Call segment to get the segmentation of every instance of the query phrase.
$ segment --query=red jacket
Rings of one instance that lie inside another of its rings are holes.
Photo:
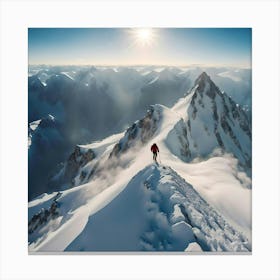
[[[151,146],[151,150],[154,154],[155,153],[159,152],[159,150],[156,144],[154,144]]]

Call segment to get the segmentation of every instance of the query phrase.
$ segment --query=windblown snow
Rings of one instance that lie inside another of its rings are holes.
[[[52,184],[57,187],[57,191],[39,196],[28,203],[29,252],[87,251],[100,252],[126,251],[227,252],[251,252],[251,131],[250,122],[241,108],[215,85],[207,74],[203,73],[199,76],[189,94],[178,100],[174,106],[170,107],[157,104],[150,107],[146,115],[137,121],[125,131],[87,145],[78,145],[60,170],[52,179]],[[172,73],[159,69],[152,69],[155,73],[149,77],[150,84],[157,82],[160,76],[171,79]],[[149,147],[156,142],[160,150],[158,163],[153,163]],[[34,131],[40,127],[40,121],[34,121],[29,128]],[[145,75],[150,75],[147,70],[138,68]]]

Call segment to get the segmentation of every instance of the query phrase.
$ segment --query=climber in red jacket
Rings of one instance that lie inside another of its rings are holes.
[[[158,147],[155,143],[151,146],[151,150],[153,154],[153,160],[157,162],[157,153],[159,152],[159,148]]]

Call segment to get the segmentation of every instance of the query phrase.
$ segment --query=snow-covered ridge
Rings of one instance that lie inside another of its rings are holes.
[[[147,210],[158,212],[153,217],[153,222],[158,225],[156,232],[161,236],[166,226],[170,226],[171,238],[170,242],[168,234],[165,240],[160,240],[155,248],[158,251],[162,245],[162,250],[174,249],[172,242],[175,238],[179,251],[185,246],[185,251],[192,251],[189,245],[196,242],[203,251],[247,251],[251,249],[248,241],[244,235],[234,229],[195,191],[193,187],[184,180],[175,172],[170,168],[163,166],[155,169],[144,183],[151,191],[150,204],[151,209]],[[152,242],[153,245],[153,237],[150,241],[151,232],[149,231],[145,233],[143,242],[146,248],[150,248]],[[151,224],[151,230],[153,229],[153,224]]]
[[[233,228],[210,206],[203,200],[195,190],[170,168],[150,165],[134,176],[127,184],[125,189],[117,197],[115,192],[109,195],[112,202],[98,212],[96,208],[98,196],[102,196],[102,192],[91,197],[87,194],[93,190],[85,186],[62,192],[48,199],[38,199],[36,204],[32,204],[29,213],[37,213],[30,223],[29,227],[35,230],[30,233],[30,250],[51,251],[61,250],[72,251],[137,251],[141,250],[148,251],[193,251],[194,246],[196,250],[207,251],[218,251],[243,252],[250,250],[250,244],[244,235]],[[50,222],[47,226],[43,214],[47,212],[55,212]],[[37,240],[36,229],[46,233],[48,228],[48,234]],[[76,233],[67,234],[69,223]],[[73,195],[80,198],[78,203],[73,204]],[[65,236],[59,247],[57,239]],[[85,201],[81,198],[87,198],[87,208],[83,207]],[[90,219],[85,225],[86,216]],[[78,219],[82,214],[83,220]],[[38,228],[38,224],[43,225]]]

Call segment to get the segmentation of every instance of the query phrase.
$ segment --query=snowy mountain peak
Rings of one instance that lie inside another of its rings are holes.
[[[232,153],[238,159],[240,164],[250,173],[251,163],[251,126],[246,114],[226,93],[222,93],[219,89],[204,71],[197,79],[190,93],[186,98],[187,113],[183,121],[178,122],[174,128],[169,134],[169,138],[168,142],[175,141],[179,141],[180,145],[180,150],[177,146],[172,152],[181,157],[186,161],[199,157],[203,158],[210,155],[215,149],[219,149],[225,152]]]
[[[209,81],[210,83],[211,79],[210,77],[206,72],[202,72],[197,79],[196,78],[195,84],[197,84],[202,81]]]
[[[216,94],[221,94],[220,90],[219,89],[214,83],[211,79],[210,76],[208,76],[206,72],[204,72],[196,79],[194,88],[196,88],[196,89],[200,95],[205,94],[207,94],[210,98],[214,99]]]

